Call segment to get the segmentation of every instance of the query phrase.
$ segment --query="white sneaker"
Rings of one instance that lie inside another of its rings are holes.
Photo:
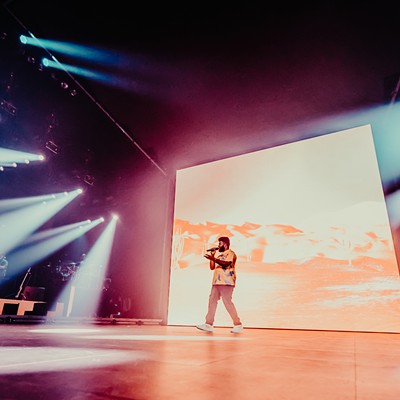
[[[208,324],[204,323],[206,324],[196,325],[196,327],[197,329],[209,332],[213,332],[214,329],[212,325]]]
[[[243,331],[243,329],[244,329],[242,324],[238,325],[234,325],[232,329],[231,328],[231,333],[238,333]]]

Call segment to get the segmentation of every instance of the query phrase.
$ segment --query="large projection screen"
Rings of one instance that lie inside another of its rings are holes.
[[[204,322],[212,278],[208,260],[203,257],[207,249],[215,245],[219,236],[230,236],[231,247],[237,254],[237,283],[233,298],[245,328],[266,328],[388,332],[398,332],[400,328],[400,286],[399,273],[370,124],[176,171],[176,180],[168,312],[168,325],[193,325]],[[214,325],[222,327],[233,325],[229,316],[220,300]]]

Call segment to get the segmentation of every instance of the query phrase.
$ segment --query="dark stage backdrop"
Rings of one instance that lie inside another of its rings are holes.
[[[234,299],[243,322],[247,327],[389,332],[398,331],[400,326],[399,300],[400,290],[399,273],[375,149],[371,125],[362,126],[218,161],[177,170],[176,181],[170,275],[168,325],[191,325],[204,322],[212,276],[207,260],[203,256],[208,248],[214,246],[221,235],[231,237],[231,247],[237,254],[237,286],[234,293]],[[217,311],[216,324],[221,326],[232,325],[229,316],[221,303]]]

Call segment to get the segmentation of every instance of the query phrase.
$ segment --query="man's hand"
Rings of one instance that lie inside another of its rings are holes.
[[[231,262],[228,262],[222,261],[214,257],[214,255],[206,254],[205,253],[204,257],[211,261],[213,261],[217,264],[218,264],[217,268],[220,267],[225,270],[227,268],[231,265]]]

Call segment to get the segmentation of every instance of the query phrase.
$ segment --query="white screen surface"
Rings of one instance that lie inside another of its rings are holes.
[[[355,128],[177,171],[175,199],[168,316],[168,325],[192,325],[204,322],[212,276],[207,261],[203,256],[208,248],[215,245],[219,236],[228,236],[231,240],[231,249],[237,253],[237,283],[233,298],[244,325],[250,327],[393,332],[400,328],[399,305],[399,275],[370,125]],[[221,301],[217,311],[215,325],[228,326],[232,323]]]

